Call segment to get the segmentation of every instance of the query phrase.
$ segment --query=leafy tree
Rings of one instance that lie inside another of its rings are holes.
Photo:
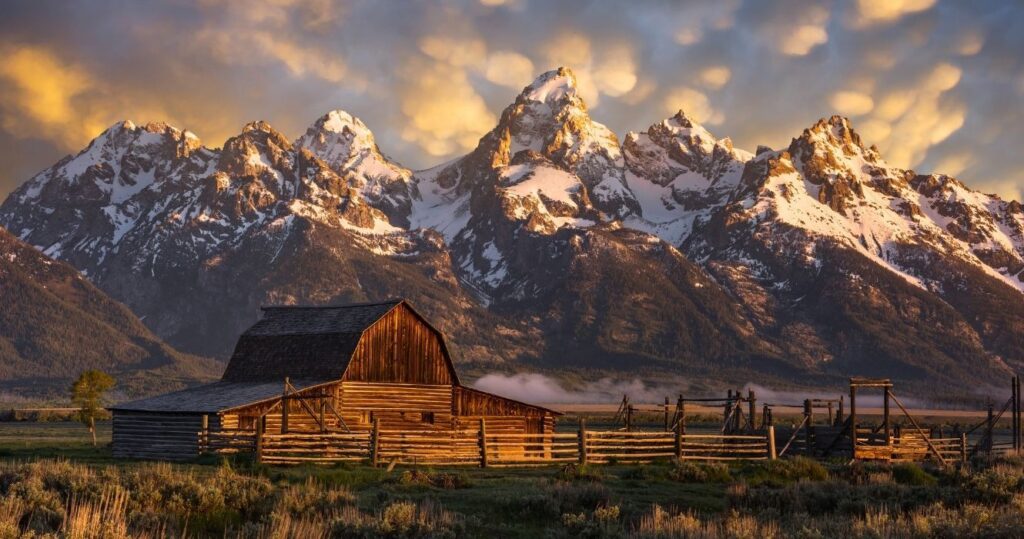
[[[102,401],[105,393],[115,385],[115,380],[109,375],[99,370],[90,369],[82,372],[71,388],[71,398],[74,405],[80,409],[77,414],[78,420],[89,428],[94,446],[97,444],[96,438],[95,419],[103,414]]]

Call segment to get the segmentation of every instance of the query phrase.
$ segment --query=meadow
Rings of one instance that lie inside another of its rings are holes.
[[[908,464],[880,465],[818,462],[802,458],[724,465],[669,461],[645,466],[573,466],[509,470],[469,468],[387,469],[358,465],[323,467],[271,467],[256,465],[244,458],[210,458],[183,464],[119,461],[109,457],[109,424],[100,424],[101,447],[93,448],[84,429],[71,423],[0,423],[0,538],[238,537],[242,538],[339,537],[667,538],[672,537],[1024,537],[1024,460],[1013,458],[973,462],[961,469],[940,469]]]

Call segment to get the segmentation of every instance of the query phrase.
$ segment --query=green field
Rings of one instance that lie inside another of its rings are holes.
[[[1021,461],[977,462],[962,470],[925,469],[912,465],[876,466],[821,463],[800,459],[721,466],[668,462],[646,466],[553,467],[511,470],[464,468],[385,470],[362,465],[322,467],[265,467],[242,458],[174,464],[114,460],[109,456],[109,423],[99,424],[100,447],[93,449],[87,430],[75,423],[0,423],[0,537],[512,537],[949,537],[1024,537],[1020,514],[1024,504],[1024,465]]]

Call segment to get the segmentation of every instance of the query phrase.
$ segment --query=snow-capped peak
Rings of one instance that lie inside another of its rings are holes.
[[[305,148],[324,161],[333,169],[339,172],[350,164],[353,159],[371,154],[381,162],[384,157],[377,157],[378,152],[374,136],[368,127],[358,118],[343,110],[332,110],[316,120],[296,142],[296,147]]]
[[[576,77],[570,69],[565,67],[560,68],[543,73],[531,84],[523,90],[522,95],[526,100],[550,103],[558,102],[569,96],[575,96],[577,85]]]

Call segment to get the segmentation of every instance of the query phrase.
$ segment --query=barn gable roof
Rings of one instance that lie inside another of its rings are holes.
[[[280,398],[284,388],[283,381],[269,382],[228,382],[220,381],[143,399],[122,403],[108,408],[109,410],[175,413],[217,413],[266,401],[272,401]],[[291,380],[294,390],[301,391],[332,382],[328,380]]]
[[[403,304],[441,338],[445,359],[453,380],[457,383],[458,378],[450,359],[442,334],[432,326],[403,299],[393,299],[380,302],[325,306],[275,306],[262,308],[265,316],[241,335],[221,380],[235,382],[280,381],[287,377],[309,379],[342,379],[363,332],[399,305]]]

